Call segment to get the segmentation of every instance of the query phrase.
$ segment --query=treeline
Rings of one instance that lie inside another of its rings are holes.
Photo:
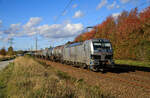
[[[11,56],[15,54],[15,53],[12,46],[11,45],[8,49],[8,50],[7,52],[5,48],[0,49],[0,55],[5,56],[6,55],[10,55]]]
[[[0,57],[3,56],[14,56],[23,55],[28,52],[30,51],[22,50],[14,50],[12,46],[11,46],[9,47],[7,48],[9,49],[4,48],[4,47],[0,49]]]
[[[108,39],[112,42],[114,50],[114,55],[115,59],[124,59],[143,60],[149,60],[150,62],[150,6],[146,8],[142,11],[140,12],[139,13],[137,8],[133,9],[129,12],[127,11],[123,11],[117,18],[113,18],[112,16],[107,17],[107,19],[100,24],[96,25],[94,29],[89,32],[86,32],[76,37],[74,41],[77,42],[78,42],[94,38],[104,38]]]

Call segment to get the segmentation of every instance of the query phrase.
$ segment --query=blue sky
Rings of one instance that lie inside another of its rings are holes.
[[[133,8],[138,7],[140,11],[144,8],[150,6],[150,0],[72,0],[66,11],[62,14],[62,12],[70,0],[0,0],[0,48],[5,47],[6,49],[9,45],[7,40],[13,38],[14,43],[13,46],[17,50],[21,49],[26,50],[30,48],[35,49],[35,37],[38,36],[38,49],[44,48],[46,47],[60,45],[65,43],[68,41],[72,41],[75,37],[81,33],[81,30],[87,26],[92,26],[102,22],[102,21],[106,19],[106,17],[112,15],[116,17],[124,10],[130,11]],[[57,17],[60,16],[59,18]]]

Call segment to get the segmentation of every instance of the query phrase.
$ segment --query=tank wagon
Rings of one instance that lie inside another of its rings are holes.
[[[34,54],[34,56],[39,58],[43,58],[43,53],[42,55],[43,50],[39,50],[41,51],[36,51]]]
[[[53,47],[52,54],[52,60],[58,62],[62,62],[63,60],[62,56],[63,58],[63,53],[64,45],[60,45],[62,46],[58,46],[54,48]]]
[[[110,41],[106,39],[92,39],[81,42],[69,44],[58,46],[54,48],[48,49],[46,49],[39,53],[38,55],[43,58],[43,57],[53,61],[69,64],[82,67],[84,68],[88,68],[94,71],[103,70],[103,68],[109,65],[109,67],[113,67],[114,63],[113,58],[113,51],[112,46]]]
[[[47,59],[51,59],[52,55],[52,52],[53,48],[47,48],[43,50],[42,49],[42,54],[40,54],[44,57],[43,58]]]
[[[52,56],[52,52],[53,48],[48,48],[38,51],[34,52],[33,55],[34,56],[40,58],[46,59],[50,59]]]

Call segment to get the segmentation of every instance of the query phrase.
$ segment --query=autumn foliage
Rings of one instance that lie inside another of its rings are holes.
[[[100,24],[96,25],[95,28],[97,29],[94,29],[90,32],[86,32],[82,34],[81,34],[75,38],[75,42],[83,41],[86,40],[94,38],[104,38],[108,39],[112,42],[114,50],[114,57],[117,59],[124,59],[143,60],[150,60],[150,6],[146,8],[142,11],[140,12],[139,13],[137,8],[131,10],[130,12],[124,11],[119,15],[117,19],[116,19],[111,16],[107,17],[107,19]]]
[[[2,48],[0,51],[0,55],[5,56],[6,55],[6,51],[5,48]]]

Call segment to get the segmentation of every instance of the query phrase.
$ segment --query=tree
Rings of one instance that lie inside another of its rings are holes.
[[[148,60],[150,61],[150,21],[150,6],[143,10],[144,11],[139,12],[137,8],[133,9],[130,11],[124,11],[114,20],[115,19],[111,16],[107,17],[102,23],[95,26],[97,29],[95,32],[94,29],[89,32],[87,32],[83,33],[76,37],[74,41],[77,42],[95,38],[104,38],[108,39],[112,42],[114,50],[114,57],[117,59],[123,59],[144,60]]]
[[[53,48],[50,44],[49,48],[52,49]]]
[[[14,55],[13,47],[11,45],[8,49],[8,55]]]
[[[0,50],[0,54],[4,56],[6,55],[6,51],[5,48],[3,48]]]
[[[142,26],[141,25],[142,28],[142,32],[143,30],[142,34],[143,32],[143,38],[149,40],[150,42],[150,6],[144,10],[140,13],[140,18]]]
[[[19,50],[13,53],[19,54],[23,54],[25,52],[23,50]]]

